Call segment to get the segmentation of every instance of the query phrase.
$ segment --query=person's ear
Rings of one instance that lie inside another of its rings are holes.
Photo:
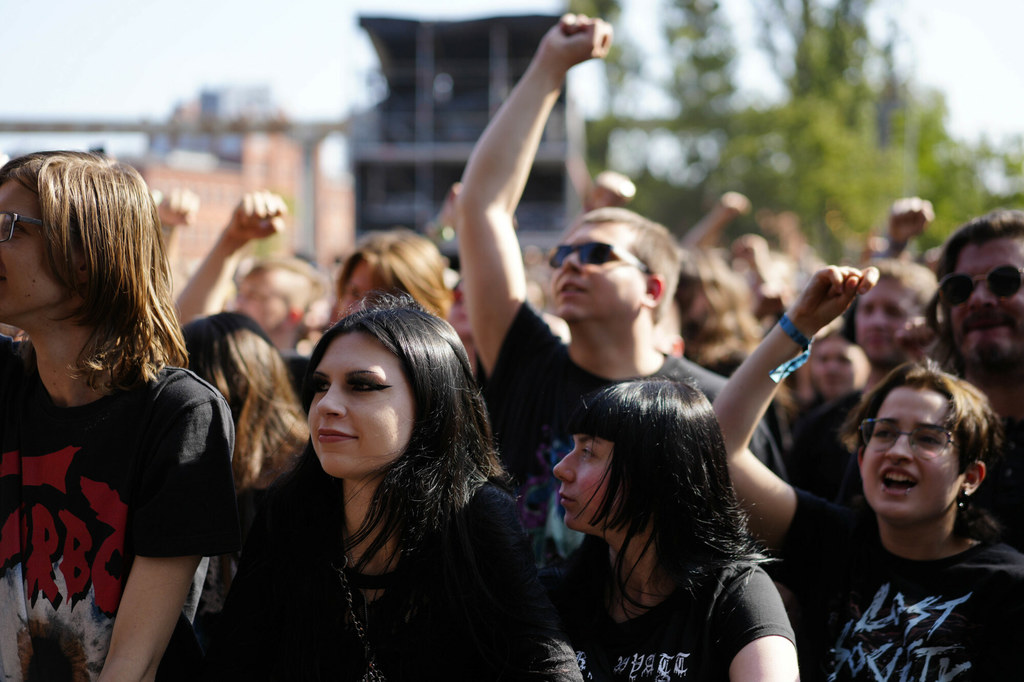
[[[661,275],[648,275],[646,279],[646,284],[645,297],[647,305],[652,309],[656,308],[664,295],[666,290],[664,277]]]
[[[984,480],[987,473],[987,468],[984,462],[976,461],[969,464],[962,475],[963,477],[962,491],[964,495],[969,496],[975,492]]]
[[[865,449],[863,445],[858,447],[857,454],[857,459],[858,469],[862,466]]]

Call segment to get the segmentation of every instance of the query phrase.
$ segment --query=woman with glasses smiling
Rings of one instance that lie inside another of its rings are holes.
[[[1019,653],[1024,642],[1024,556],[998,541],[998,527],[988,514],[970,503],[995,455],[1002,450],[1002,425],[979,390],[928,362],[899,366],[867,394],[848,417],[842,434],[846,444],[857,452],[865,504],[859,511],[842,508],[791,487],[770,474],[746,449],[747,438],[784,376],[801,362],[794,352],[808,349],[812,335],[844,310],[858,293],[869,291],[878,275],[873,269],[830,268],[817,273],[787,314],[736,372],[714,403],[725,437],[731,475],[739,497],[749,513],[752,532],[785,560],[776,577],[795,592],[801,609],[797,639],[803,679],[856,680],[926,679],[975,680],[1015,679],[1019,676]]]

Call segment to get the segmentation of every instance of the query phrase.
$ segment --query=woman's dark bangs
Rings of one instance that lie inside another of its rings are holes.
[[[622,405],[615,399],[613,390],[605,389],[584,397],[571,416],[568,424],[570,434],[583,434],[614,442],[617,434],[622,435],[622,426],[623,410]]]

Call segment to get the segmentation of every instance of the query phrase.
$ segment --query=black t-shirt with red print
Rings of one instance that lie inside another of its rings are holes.
[[[2,679],[95,679],[102,669],[123,591],[135,556],[164,557],[217,554],[237,550],[239,541],[230,460],[234,432],[228,406],[214,389],[187,370],[166,368],[156,381],[136,390],[116,392],[84,406],[65,408],[54,405],[35,372],[27,373],[11,339],[0,337],[0,674]],[[189,623],[182,617],[169,645],[160,677],[199,656]]]

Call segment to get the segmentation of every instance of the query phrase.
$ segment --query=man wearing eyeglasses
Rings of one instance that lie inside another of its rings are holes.
[[[678,249],[667,229],[624,208],[603,208],[585,214],[574,222],[550,257],[555,312],[567,322],[571,335],[568,345],[553,334],[538,312],[526,303],[526,276],[513,219],[549,115],[560,94],[568,70],[576,64],[606,54],[611,44],[611,26],[599,19],[568,14],[544,36],[530,66],[477,143],[464,174],[456,208],[460,260],[466,304],[480,362],[486,374],[485,392],[501,454],[519,487],[520,513],[540,562],[571,551],[574,541],[555,512],[557,484],[550,470],[572,447],[572,434],[565,432],[569,415],[585,394],[614,382],[654,375],[693,381],[712,394],[725,380],[688,361],[664,356],[656,347],[655,325],[672,298],[679,272]],[[769,437],[761,430],[756,452],[766,460],[776,455]]]
[[[20,342],[0,334],[0,680],[150,680],[160,671],[170,679],[191,679],[201,656],[184,606],[202,557],[238,549],[238,525],[230,464],[233,430],[229,407],[215,390],[185,369],[185,348],[171,298],[170,269],[163,250],[155,204],[138,172],[97,155],[74,152],[45,152],[12,159],[0,169],[0,321],[24,331]]]
[[[944,245],[938,264],[939,290],[929,307],[929,322],[939,338],[934,356],[949,370],[960,375],[985,393],[995,411],[1004,418],[1007,431],[1007,446],[1003,459],[992,467],[975,500],[993,511],[1004,526],[1004,540],[1019,550],[1024,550],[1024,291],[1021,286],[1024,263],[1024,211],[999,210],[969,221],[950,236]]]

